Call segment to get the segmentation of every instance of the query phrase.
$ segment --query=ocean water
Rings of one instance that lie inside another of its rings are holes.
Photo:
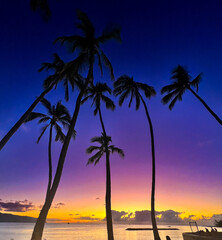
[[[106,224],[65,224],[59,223],[55,224],[49,223],[45,225],[45,228],[43,238],[42,240],[107,240]],[[30,240],[34,224],[30,223],[0,223],[0,240]],[[152,227],[149,225],[134,225],[118,224],[114,224],[114,234],[116,240],[153,240],[153,236],[152,231],[126,231],[125,229],[129,227]],[[172,230],[168,231],[162,230],[159,231],[161,239],[166,240],[166,235],[169,235],[172,240],[182,240],[182,233],[190,230],[189,226],[170,226],[173,227],[179,228],[179,230]],[[169,226],[163,225],[157,225],[160,227],[167,227]],[[201,230],[205,228],[200,227]]]

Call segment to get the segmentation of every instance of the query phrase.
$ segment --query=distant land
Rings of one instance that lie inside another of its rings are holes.
[[[34,223],[36,220],[36,218],[34,218],[26,216],[21,216],[10,214],[6,214],[0,213],[0,222],[14,222],[29,223]]]

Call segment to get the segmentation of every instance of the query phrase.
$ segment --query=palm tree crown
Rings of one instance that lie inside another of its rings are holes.
[[[63,133],[62,128],[63,127],[68,130],[71,120],[70,115],[66,107],[59,101],[56,105],[52,105],[49,101],[44,98],[44,99],[41,100],[42,105],[46,108],[47,112],[47,114],[35,112],[32,112],[27,119],[26,122],[32,121],[33,120],[39,118],[39,123],[44,123],[49,122],[44,126],[43,127],[40,135],[38,138],[37,143],[38,143],[45,132],[50,125],[54,128],[56,132],[55,141],[59,141],[63,142],[65,138],[65,134]],[[75,137],[75,131],[73,131],[73,135],[71,136]],[[61,123],[62,127],[60,125]]]
[[[117,153],[122,157],[124,157],[124,153],[122,149],[118,148],[113,145],[111,145],[109,144],[113,141],[112,140],[110,136],[105,136],[103,133],[102,136],[98,137],[93,137],[91,140],[92,143],[97,143],[100,145],[98,146],[91,146],[86,149],[86,153],[89,154],[93,153],[94,151],[98,151],[93,156],[88,159],[88,161],[87,165],[89,164],[93,164],[93,162],[95,166],[99,161],[103,155],[108,149],[109,154],[112,153]]]
[[[105,103],[107,109],[115,110],[115,105],[113,101],[108,97],[104,95],[106,93],[111,94],[112,92],[111,88],[105,83],[96,83],[95,87],[93,84],[92,86],[87,89],[85,95],[87,96],[82,100],[82,104],[83,103],[89,99],[92,99],[92,105],[95,105],[94,115],[96,115],[98,112],[100,108],[101,101]]]
[[[52,70],[55,72],[54,73],[46,78],[43,85],[44,89],[46,89],[53,85],[53,86],[57,87],[58,83],[62,81],[65,88],[65,100],[68,101],[69,99],[69,85],[70,85],[73,92],[75,84],[78,86],[78,82],[81,80],[81,76],[77,74],[73,75],[70,75],[68,72],[64,71],[65,67],[66,67],[66,63],[61,59],[57,53],[54,53],[53,56],[53,62],[51,63],[46,62],[42,63],[42,67],[38,70],[40,72],[44,70]]]
[[[183,95],[187,89],[191,89],[191,87],[195,87],[196,92],[198,92],[199,84],[200,81],[202,76],[202,73],[198,74],[197,77],[192,80],[191,81],[191,76],[190,76],[188,71],[183,66],[179,65],[172,71],[172,75],[171,79],[173,80],[173,84],[167,85],[161,89],[161,94],[167,93],[162,99],[162,104],[166,104],[170,102],[169,107],[171,111],[175,104],[178,100],[181,101]]]
[[[134,98],[136,102],[136,110],[138,110],[140,105],[140,100],[143,100],[141,94],[140,96],[140,91],[144,92],[144,93],[147,98],[152,98],[150,97],[155,96],[156,93],[153,87],[143,83],[135,82],[133,78],[126,75],[124,75],[120,77],[114,82],[114,95],[116,96],[120,95],[119,102],[120,107],[128,96],[130,96],[130,100],[128,106],[130,107],[133,100]]]
[[[59,41],[62,45],[65,43],[67,44],[71,52],[78,50],[79,52],[77,59],[70,62],[66,65],[66,71],[75,73],[80,68],[93,63],[96,56],[97,56],[99,68],[103,74],[103,69],[102,65],[106,66],[109,69],[112,80],[114,77],[113,69],[109,60],[105,54],[102,50],[100,45],[111,39],[116,39],[120,41],[120,28],[116,27],[111,29],[105,29],[100,37],[95,37],[95,29],[92,23],[84,12],[77,10],[77,16],[80,21],[75,27],[82,31],[82,35],[67,36],[63,36],[56,39],[55,42]]]

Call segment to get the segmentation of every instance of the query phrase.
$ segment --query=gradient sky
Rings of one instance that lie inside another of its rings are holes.
[[[145,1],[83,1],[59,0],[50,2],[52,17],[48,23],[43,22],[39,14],[30,11],[29,1],[13,1],[9,4],[5,2],[1,3],[0,26],[1,35],[0,42],[0,60],[1,66],[0,79],[0,139],[5,134],[32,102],[42,92],[42,82],[48,74],[36,72],[43,62],[50,62],[55,51],[66,61],[73,59],[73,55],[69,53],[66,48],[52,42],[61,35],[71,35],[77,33],[75,26],[76,20],[75,10],[80,9],[86,12],[100,34],[106,24],[119,24],[122,28],[122,45],[114,42],[108,44],[103,48],[113,65],[116,78],[125,73],[136,80],[154,86],[157,92],[157,96],[147,102],[155,132],[157,173],[156,200],[156,211],[172,210],[179,212],[183,212],[184,216],[195,215],[199,217],[222,213],[222,173],[222,134],[221,127],[197,99],[188,92],[184,94],[183,101],[176,103],[175,108],[171,111],[161,103],[160,89],[165,85],[170,83],[170,74],[172,69],[179,64],[186,66],[193,77],[203,71],[203,79],[200,84],[199,94],[221,118],[222,83],[221,79],[222,73],[222,4],[220,0],[208,1],[204,0],[186,1],[171,0]],[[125,102],[123,107],[117,107],[114,113],[102,108],[107,131],[112,137],[114,144],[125,151],[125,158],[121,159],[116,155],[111,156],[112,184],[112,208],[118,211],[138,211],[150,209],[151,169],[150,138],[148,126],[143,107],[135,111],[135,104],[130,110]],[[97,166],[86,166],[87,158],[85,150],[90,144],[90,138],[102,133],[98,117],[94,117],[89,102],[81,107],[76,126],[77,137],[70,145],[61,182],[54,201],[54,206],[49,214],[49,218],[70,219],[71,214],[78,216],[104,218],[105,172],[104,158]],[[0,157],[1,164],[0,173],[0,198],[3,202],[28,200],[34,205],[34,209],[27,212],[11,212],[15,214],[38,216],[39,206],[43,203],[47,184],[47,153],[48,133],[43,137],[40,143],[36,144],[41,126],[33,122],[22,126],[1,152]],[[65,105],[63,88],[60,84],[57,88],[46,97],[54,103],[61,99]],[[53,166],[57,162],[61,144],[53,144]],[[101,78],[96,69],[95,81],[105,81],[112,86],[107,73]],[[77,93],[75,91],[67,105],[72,113]],[[57,203],[65,203],[58,208],[54,208]],[[41,111],[43,107],[39,106],[35,109]]]

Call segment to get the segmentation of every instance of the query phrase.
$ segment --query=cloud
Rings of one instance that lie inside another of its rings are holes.
[[[55,204],[54,208],[60,208],[64,206],[65,204],[61,202],[56,204]]]
[[[159,214],[160,214],[158,218],[159,222],[168,223],[182,223],[183,221],[181,217],[179,216],[183,213],[181,212],[177,212],[173,210],[167,210],[165,211],[159,212]]]
[[[100,200],[99,196],[98,198],[97,196],[96,200]]]
[[[136,211],[135,214],[135,218],[133,220],[136,222],[151,222],[151,211],[147,210],[143,210],[141,211]]]
[[[25,212],[30,211],[35,209],[35,207],[32,203],[27,200],[21,201],[8,201],[10,202],[6,201],[4,203],[1,199],[0,204],[0,210],[6,211],[9,212]]]
[[[100,218],[96,218],[88,216],[79,216],[81,217],[71,218],[74,220],[81,220],[94,221],[100,221],[101,219]]]

